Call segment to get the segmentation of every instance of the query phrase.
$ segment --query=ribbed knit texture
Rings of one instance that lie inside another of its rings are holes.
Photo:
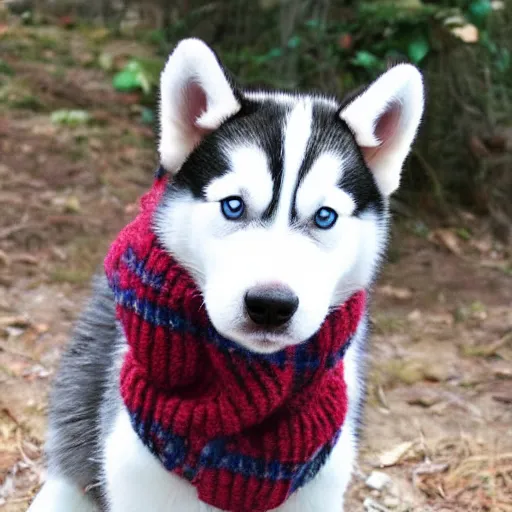
[[[189,275],[161,246],[152,229],[152,216],[166,185],[166,177],[160,177],[141,201],[141,211],[135,220],[123,229],[112,245],[105,261],[105,270],[117,304],[117,314],[125,333],[129,347],[122,368],[120,382],[121,395],[130,414],[133,427],[142,441],[167,469],[187,479],[196,487],[201,500],[223,510],[234,512],[264,512],[279,506],[295,491],[318,473],[340,435],[347,408],[347,395],[343,372],[343,356],[363,314],[365,298],[364,292],[358,292],[343,305],[329,315],[318,333],[303,344],[266,355],[255,354],[222,337],[209,321],[200,293]]]

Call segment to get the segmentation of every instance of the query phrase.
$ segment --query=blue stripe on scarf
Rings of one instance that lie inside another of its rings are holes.
[[[199,329],[180,315],[165,306],[159,306],[153,302],[147,299],[142,299],[137,297],[135,290],[122,288],[119,284],[119,280],[115,277],[110,281],[110,285],[115,297],[116,303],[125,309],[133,311],[145,321],[156,326],[168,326],[175,330],[180,331],[189,332],[194,334],[199,333]]]
[[[207,444],[202,451],[195,467],[187,466],[188,479],[192,479],[203,469],[226,470],[234,474],[240,474],[247,478],[252,477],[273,481],[287,480],[291,481],[291,492],[304,485],[316,475],[328,457],[341,434],[340,429],[331,441],[320,447],[310,460],[303,464],[282,463],[276,460],[267,461],[259,458],[227,451],[225,439],[216,439]],[[151,452],[157,455],[167,470],[172,471],[183,465],[186,458],[186,439],[164,430],[160,425],[153,421],[149,427],[141,422],[138,414],[130,414],[133,427]]]
[[[121,257],[121,261],[126,265],[128,269],[140,278],[143,284],[150,286],[156,290],[160,290],[165,280],[165,274],[152,272],[145,269],[145,260],[141,259],[138,259],[134,251],[131,247],[128,247]]]

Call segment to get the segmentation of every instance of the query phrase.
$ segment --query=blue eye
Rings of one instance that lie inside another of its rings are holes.
[[[236,196],[232,196],[225,199],[221,200],[221,210],[226,219],[231,220],[237,220],[241,218],[245,210],[245,205],[243,201],[240,197]]]
[[[332,209],[328,207],[321,207],[316,213],[314,217],[314,221],[317,227],[323,229],[329,229],[333,227],[337,220],[338,214]]]

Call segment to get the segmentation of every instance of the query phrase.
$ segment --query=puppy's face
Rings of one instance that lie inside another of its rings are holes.
[[[387,197],[397,186],[402,162],[408,151],[421,116],[422,100],[421,80],[413,67],[405,66],[391,69],[391,81],[384,76],[359,97],[343,108],[335,99],[304,95],[253,93],[233,89],[210,49],[195,39],[181,43],[172,55],[162,77],[162,135],[160,150],[163,166],[174,175],[155,218],[155,228],[161,241],[180,263],[191,273],[203,295],[208,314],[214,326],[223,335],[257,352],[272,352],[307,340],[318,330],[330,310],[343,302],[354,292],[370,284],[385,245],[387,234]]]

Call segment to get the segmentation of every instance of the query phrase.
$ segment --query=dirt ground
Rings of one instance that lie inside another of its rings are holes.
[[[110,240],[136,212],[135,200],[150,183],[156,155],[152,130],[142,123],[137,96],[114,93],[110,77],[98,65],[99,52],[110,52],[120,63],[133,46],[105,39],[105,32],[48,28],[13,28],[0,24],[0,257],[0,509],[9,512],[25,511],[45,476],[42,460],[48,390],[74,320],[88,295],[90,275],[98,268]],[[373,337],[371,343],[368,396],[359,467],[348,498],[348,511],[512,511],[512,278],[511,251],[488,236],[485,221],[461,211],[448,223],[399,217],[395,223],[389,261],[376,287],[372,308]],[[91,120],[78,126],[58,125],[51,121],[51,113],[60,108],[85,108]]]

